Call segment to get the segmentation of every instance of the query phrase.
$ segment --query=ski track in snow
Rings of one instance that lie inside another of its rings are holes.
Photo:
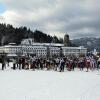
[[[51,71],[45,71],[38,70],[34,71],[28,70],[13,70],[8,67],[5,71],[0,70],[0,100],[100,100],[100,75],[99,77],[100,72],[96,71],[84,72],[86,71],[77,71],[77,70],[69,72],[70,71],[64,72],[56,72],[51,70]]]
[[[100,83],[98,84],[97,84],[93,86],[88,88],[85,92],[81,94],[78,100],[96,100],[100,100]],[[98,91],[98,89],[99,89],[99,90]],[[90,98],[91,98],[92,99],[90,99]]]
[[[81,95],[79,100],[100,100],[100,83],[98,84],[97,84],[94,86],[88,89]]]

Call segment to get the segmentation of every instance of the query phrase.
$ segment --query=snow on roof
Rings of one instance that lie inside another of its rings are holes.
[[[7,56],[11,57],[9,56],[13,57],[16,57],[18,55],[14,54],[7,54]]]
[[[63,47],[61,48],[66,48],[77,49],[88,49],[83,47],[85,46],[80,46],[78,47]]]
[[[64,46],[64,44],[52,43],[35,43],[31,44],[34,45],[39,46],[37,45],[46,46]]]

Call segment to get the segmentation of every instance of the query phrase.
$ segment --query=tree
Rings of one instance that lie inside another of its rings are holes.
[[[52,37],[53,36],[47,35],[48,34],[41,32],[43,31],[36,30],[33,32],[32,30],[28,29],[26,28],[28,27],[22,26],[24,27],[15,28],[11,25],[9,24],[5,25],[7,24],[0,24],[0,46],[1,44],[4,45],[8,44],[12,42],[17,44],[17,45],[21,43],[22,39],[33,38],[34,38],[35,43],[36,42],[38,42],[43,43],[41,42],[47,43],[51,43],[54,37],[55,43],[63,43],[63,39],[62,38],[58,39],[56,36]]]
[[[59,39],[55,36],[53,36],[52,42],[55,43],[59,43]]]

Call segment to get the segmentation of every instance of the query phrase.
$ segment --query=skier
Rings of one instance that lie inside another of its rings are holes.
[[[55,61],[56,61],[55,70],[56,72],[58,67],[59,67],[59,63],[60,61],[58,57]]]
[[[4,70],[5,66],[5,60],[3,56],[2,58],[2,70]]]
[[[60,71],[59,72],[65,71],[64,70],[65,63],[63,57],[60,61]]]
[[[22,69],[25,69],[25,58],[23,56],[22,61]]]
[[[85,59],[81,58],[79,59],[80,69],[81,70],[83,71],[84,65],[84,60]]]
[[[74,58],[72,61],[72,68],[73,72],[76,66],[76,63]]]
[[[18,62],[19,64],[19,69],[21,69],[22,59],[20,57]]]
[[[8,65],[7,65],[9,68],[9,63],[10,61],[8,57],[7,62]]]
[[[13,58],[13,70],[17,69],[16,68],[16,60],[17,59]]]
[[[32,58],[32,67],[35,72],[36,64],[36,59],[34,58]]]
[[[90,57],[86,58],[86,65],[87,71],[86,71],[87,73],[90,67],[91,67],[90,62],[90,58],[88,58]]]
[[[46,66],[47,70],[51,69],[50,68],[50,61],[51,60],[47,59]]]
[[[40,59],[40,67],[42,71],[43,68],[43,59]]]
[[[99,71],[100,65],[100,56],[97,61],[97,68]]]
[[[96,61],[93,56],[90,60],[91,60],[91,70],[93,71],[96,67]]]

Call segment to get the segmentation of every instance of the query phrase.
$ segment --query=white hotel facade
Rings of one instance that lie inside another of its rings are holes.
[[[78,56],[81,54],[82,54],[86,55],[87,51],[87,48],[82,47],[84,46],[76,47],[65,47],[64,44],[48,43],[35,43],[31,40],[33,39],[24,39],[21,43],[21,44],[17,46],[18,45],[11,45],[11,44],[3,46],[0,47],[0,51],[1,55],[3,53],[5,53],[9,55],[13,55],[13,54],[17,55],[21,54],[19,55],[28,55],[26,54],[32,55],[38,57],[48,57],[46,56],[52,57],[56,56],[57,57],[61,56],[61,53],[64,57],[65,56],[73,55]]]

